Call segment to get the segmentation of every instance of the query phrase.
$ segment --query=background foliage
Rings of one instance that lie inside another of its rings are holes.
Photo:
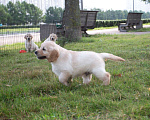
[[[127,19],[127,16],[129,12],[133,12],[132,11],[122,10],[108,10],[104,11],[100,9],[95,8],[91,10],[98,10],[99,11],[97,16],[97,20],[114,20],[123,19]],[[145,19],[150,18],[150,12],[138,11],[134,10],[136,11],[134,12],[143,13],[142,15],[142,19]]]
[[[23,24],[23,25],[27,24],[31,24],[35,25],[39,23],[42,19],[43,14],[41,10],[39,8],[32,4],[29,4],[26,2],[25,1],[21,3],[18,0],[15,4],[10,1],[9,2],[7,5],[8,6],[0,5],[0,12],[1,14],[0,19],[0,23],[5,24],[7,23],[9,25],[19,25]]]
[[[102,27],[108,27],[117,26],[121,23],[126,23],[126,19],[122,20],[97,20],[96,23],[95,27],[97,28]],[[150,23],[150,19],[144,19],[142,20],[144,24],[146,23]]]
[[[45,17],[45,21],[46,23],[50,23],[56,20],[61,20],[63,15],[63,9],[59,7],[59,8],[54,7],[50,7],[46,10]]]
[[[41,9],[37,7],[33,4],[28,4],[28,3],[24,1],[20,3],[18,0],[15,4],[10,1],[6,6],[2,5],[0,5],[0,23],[2,23],[4,25],[23,25],[27,24],[36,25],[40,23],[41,22],[49,23],[53,23],[55,21],[61,20],[62,18],[62,14],[64,10],[65,9],[53,7],[49,7],[46,11],[47,12],[43,14]],[[128,12],[130,12],[131,11],[123,10],[106,10],[106,11],[99,9],[95,8],[90,10],[97,10],[99,11],[97,15],[97,20],[115,20],[126,19],[127,17]],[[150,18],[150,12],[138,11],[134,11],[137,12],[143,12],[142,19],[146,19]]]

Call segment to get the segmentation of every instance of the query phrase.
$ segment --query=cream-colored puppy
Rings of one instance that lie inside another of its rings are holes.
[[[44,42],[48,41],[52,41],[56,42],[56,41],[58,38],[56,34],[53,33],[51,34],[50,35]]]
[[[105,71],[105,64],[104,59],[110,59],[116,61],[125,61],[123,58],[116,56],[112,54],[106,53],[97,53],[90,51],[72,51],[61,47],[54,42],[50,41],[42,43],[41,47],[39,50],[35,51],[35,53],[38,59],[47,59],[49,63],[50,61],[52,66],[52,71],[59,77],[59,81],[65,85],[67,86],[70,84],[68,84],[71,79],[78,76],[82,76],[83,80],[83,83],[86,84],[90,83],[92,76],[93,73],[98,79],[102,80],[104,85],[109,85],[110,81],[110,75],[109,73]]]
[[[26,39],[25,42],[25,47],[27,52],[32,52],[38,49],[38,46],[34,43],[32,39],[34,37],[30,34],[27,34],[23,37]]]

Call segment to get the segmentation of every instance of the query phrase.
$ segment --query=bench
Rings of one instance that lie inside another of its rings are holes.
[[[80,14],[81,26],[81,31],[83,31],[86,35],[87,33],[85,32],[89,29],[94,29],[95,28],[97,13],[99,11],[90,11],[80,10]],[[57,23],[56,24],[57,30],[57,34],[61,34],[64,35],[65,33],[65,17],[63,12],[63,17],[61,22]]]
[[[63,17],[61,21],[54,21],[54,23],[50,24],[40,24],[40,40],[43,41],[52,33],[56,33],[55,34],[64,36],[65,34],[65,17],[63,12]],[[87,29],[91,29],[95,28],[96,20],[97,12],[99,11],[86,11],[81,10],[80,12],[81,26],[81,31],[85,31],[83,32],[86,33]]]
[[[138,29],[143,28],[143,23],[141,19],[141,17],[143,13],[130,13],[132,12],[128,13],[127,19],[126,23],[120,23],[118,26],[118,30],[121,32],[125,32],[129,29]]]

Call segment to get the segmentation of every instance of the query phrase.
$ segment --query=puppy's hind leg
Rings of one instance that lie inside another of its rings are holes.
[[[89,84],[90,83],[92,78],[92,74],[88,73],[86,73],[82,75],[83,83],[84,84]]]
[[[66,86],[67,86],[71,85],[69,84],[72,78],[70,74],[66,72],[64,72],[60,74],[59,77],[59,81]]]

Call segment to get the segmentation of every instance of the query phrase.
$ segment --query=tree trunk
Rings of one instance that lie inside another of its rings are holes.
[[[81,32],[81,28],[80,13],[79,4],[79,0],[65,0],[65,37],[70,41],[75,41],[80,40],[82,36]]]

